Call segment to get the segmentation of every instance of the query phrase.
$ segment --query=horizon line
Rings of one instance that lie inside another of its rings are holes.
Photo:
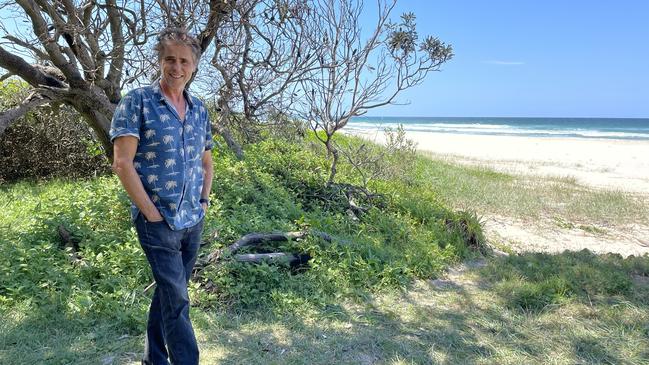
[[[521,118],[538,119],[542,118],[547,119],[645,119],[649,120],[649,116],[645,117],[615,117],[577,116],[579,117],[571,116],[474,116],[476,115],[468,116],[410,116],[412,115],[405,116],[391,115],[373,116],[364,115],[360,116],[355,116],[351,118]]]

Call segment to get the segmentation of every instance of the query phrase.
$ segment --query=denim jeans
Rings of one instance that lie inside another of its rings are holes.
[[[168,359],[174,364],[198,364],[199,353],[197,344],[189,316],[189,309],[190,305],[187,288],[192,269],[195,263],[200,244],[203,221],[192,227],[176,231],[171,230],[166,221],[156,222],[147,222],[142,213],[134,220],[140,243],[151,267],[156,284],[149,312],[145,343],[145,351],[142,363],[155,365],[162,364],[169,364]]]

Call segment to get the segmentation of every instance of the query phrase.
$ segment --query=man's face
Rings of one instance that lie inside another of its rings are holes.
[[[163,54],[160,61],[160,67],[162,76],[162,80],[168,86],[173,89],[183,89],[191,77],[196,67],[190,47],[179,43],[170,42],[165,45]]]

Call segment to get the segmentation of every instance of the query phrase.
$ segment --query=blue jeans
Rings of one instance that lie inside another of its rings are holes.
[[[156,285],[149,312],[145,345],[145,351],[142,363],[155,365],[162,364],[169,364],[168,359],[174,364],[198,364],[199,352],[193,329],[189,317],[189,310],[190,304],[188,295],[187,286],[197,255],[200,244],[203,225],[203,220],[192,227],[176,231],[171,230],[166,221],[156,222],[148,222],[141,213],[134,221],[139,239],[152,270]]]

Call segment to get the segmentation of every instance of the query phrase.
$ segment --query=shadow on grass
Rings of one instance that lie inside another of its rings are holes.
[[[373,246],[363,242],[354,248],[354,257],[332,250],[330,259],[322,262],[323,278],[335,283],[341,276],[366,285],[348,285],[361,290],[356,295],[364,301],[348,304],[331,304],[323,308],[310,309],[309,305],[280,309],[264,301],[264,313],[208,312],[196,308],[192,310],[203,350],[204,363],[244,364],[303,364],[464,363],[545,363],[557,353],[568,363],[620,362],[647,357],[638,350],[649,347],[648,294],[640,279],[649,277],[648,257],[626,259],[613,255],[598,256],[585,252],[556,255],[530,254],[497,259],[480,272],[484,283],[475,287],[460,285],[443,291],[429,284],[398,295],[389,294],[372,295],[369,289],[378,279],[398,281],[403,276],[400,271],[390,270],[397,252],[423,247],[411,253],[419,256],[427,246],[413,246],[413,237],[419,236],[405,230],[392,215],[376,221],[386,230],[375,234],[379,237],[391,232],[390,240]],[[0,252],[4,263],[0,270],[0,293],[5,321],[0,326],[0,364],[47,363],[125,363],[139,357],[142,333],[149,299],[141,294],[142,288],[151,281],[146,262],[134,239],[119,236],[128,230],[128,221],[121,212],[112,221],[104,203],[69,211],[54,203],[54,208],[42,210],[41,220],[51,222],[25,232],[0,226]],[[328,285],[326,280],[311,280],[304,276],[295,276],[292,285],[285,285],[282,275],[267,276],[268,272],[256,266],[254,275],[243,275],[251,282],[245,287],[242,279],[226,275],[237,288],[255,288],[260,297],[281,286],[289,298],[308,305],[309,290]],[[74,266],[58,246],[55,227],[67,222],[88,241],[79,243],[86,266]],[[445,263],[433,254],[429,262],[421,262],[431,267]],[[258,211],[259,222],[269,218]],[[421,243],[429,241],[422,232]],[[563,325],[575,327],[566,331]]]
[[[491,260],[486,268],[470,271],[476,279],[441,288],[428,282],[418,282],[413,288],[398,294],[381,294],[362,303],[335,306],[303,316],[229,312],[203,313],[197,324],[202,341],[203,356],[207,363],[234,364],[381,364],[404,363],[429,364],[519,363],[544,364],[549,362],[594,364],[607,363],[642,363],[647,359],[649,340],[649,289],[644,281],[636,278],[649,276],[649,257],[624,258],[614,255],[597,255],[584,251],[553,255],[529,254]],[[521,302],[521,292],[549,299],[527,299]],[[530,292],[529,287],[536,284],[544,289]],[[547,288],[561,289],[550,294]]]
[[[488,267],[470,271],[478,280],[467,280],[442,288],[429,282],[418,282],[407,291],[368,295],[362,303],[345,301],[318,309],[273,310],[272,305],[260,311],[208,310],[193,308],[192,312],[205,364],[378,364],[406,363],[429,364],[522,363],[541,364],[551,361],[559,363],[642,363],[648,354],[646,349],[649,344],[649,288],[642,278],[649,276],[649,258],[623,258],[613,255],[596,256],[588,252],[566,253],[556,255],[528,254],[490,260]],[[101,316],[90,313],[71,313],[63,300],[22,301],[21,307],[3,314],[7,319],[2,326],[0,364],[32,363],[119,364],[133,363],[140,357],[143,323],[136,323],[133,332],[107,315]],[[534,293],[540,297],[551,299],[521,301],[520,292]],[[146,307],[134,305],[123,310],[136,310],[144,320]],[[527,290],[538,284],[543,290]],[[619,280],[622,284],[611,285],[610,280]],[[548,293],[548,287],[561,290]]]
[[[548,336],[549,341],[536,341],[565,355],[567,362],[591,364],[610,363],[640,363],[648,358],[646,349],[649,344],[649,286],[646,280],[649,276],[649,256],[623,258],[617,254],[597,255],[587,250],[576,252],[565,251],[560,254],[530,253],[510,256],[494,260],[479,272],[481,279],[488,287],[490,292],[509,312],[538,324],[545,330],[538,335]],[[548,353],[548,347],[542,351]]]
[[[311,318],[303,318],[292,315],[279,318],[273,315],[263,318],[256,314],[243,314],[234,329],[214,325],[208,321],[198,325],[204,339],[202,343],[204,363],[235,364],[375,364],[393,363],[399,360],[420,364],[433,363],[432,354],[436,346],[445,350],[461,348],[461,354],[452,357],[454,363],[473,364],[475,359],[488,358],[491,353],[490,349],[480,344],[472,336],[462,333],[462,326],[457,325],[466,319],[463,315],[448,313],[445,319],[428,323],[418,320],[405,320],[399,315],[386,308],[367,308],[341,309],[335,312],[321,312]]]
[[[17,308],[1,312],[5,322],[0,326],[0,363],[8,365],[15,364],[110,364],[129,358],[134,358],[142,345],[141,339],[129,333],[128,327],[115,322],[110,318],[98,318],[94,315],[86,316],[82,315],[71,316],[68,310],[55,303],[41,303],[34,305],[23,303]]]
[[[415,297],[405,293],[386,301],[382,299],[363,305],[347,305],[321,312],[310,318],[295,316],[280,317],[270,314],[266,317],[251,313],[237,315],[236,325],[222,323],[221,317],[233,317],[231,313],[212,313],[197,324],[202,338],[203,359],[208,363],[229,364],[391,364],[395,363],[420,364],[466,364],[489,363],[497,349],[484,337],[501,335],[508,338],[500,343],[510,352],[524,354],[523,359],[541,358],[545,349],[522,332],[502,313],[496,310],[490,310],[472,302],[472,294],[459,288],[449,302],[446,297],[442,303],[431,304],[419,296]],[[448,292],[438,298],[434,287],[427,285],[417,293],[422,296],[433,294],[437,299],[443,298]],[[458,311],[458,306],[465,308]]]
[[[639,306],[647,306],[649,299],[647,292],[647,285],[642,285],[638,278],[649,278],[649,256],[623,258],[620,254],[597,255],[587,250],[576,252],[566,251],[560,254],[532,253],[511,256],[494,261],[481,272],[485,280],[495,283],[494,290],[504,298],[507,307],[528,312],[538,312],[551,305],[559,305],[568,300],[592,304],[593,302],[606,303],[613,301],[627,301]],[[634,281],[638,281],[638,285],[634,285]]]

